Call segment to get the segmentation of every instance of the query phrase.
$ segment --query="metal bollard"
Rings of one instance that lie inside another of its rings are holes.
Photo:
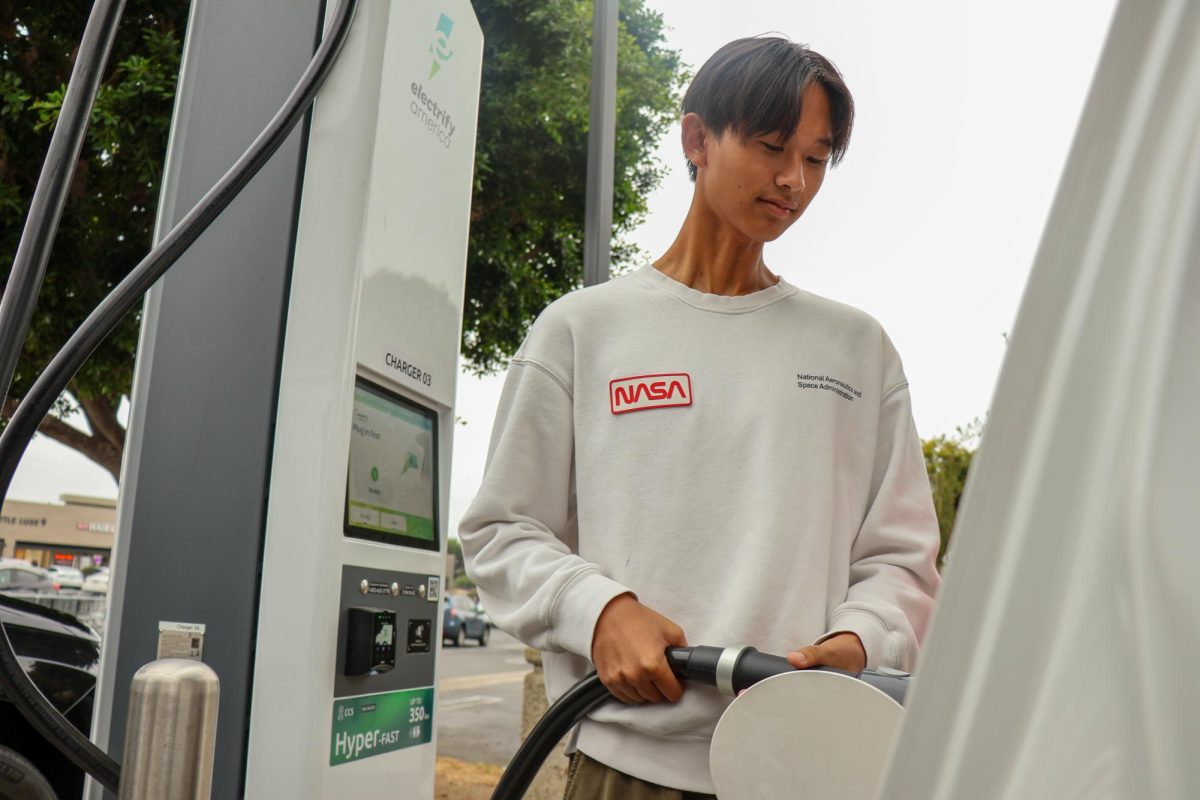
[[[144,665],[134,676],[131,689],[126,738],[119,796],[120,800],[210,800],[220,682],[215,672],[203,662],[184,659],[163,659]]]

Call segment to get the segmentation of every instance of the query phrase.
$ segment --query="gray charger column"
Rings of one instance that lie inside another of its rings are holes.
[[[619,31],[618,0],[593,0],[592,65],[589,114],[588,157],[585,210],[584,285],[591,286],[608,280],[610,272],[610,248],[612,233],[612,217],[615,153],[617,40]]]
[[[281,352],[307,126],[299,127],[264,169],[147,297],[122,478],[113,582],[94,735],[110,754],[123,751],[130,682],[137,669],[155,658],[159,621],[205,624],[203,660],[217,672],[221,683],[212,798],[240,798],[244,784],[249,698],[253,670],[261,554]],[[158,235],[170,229],[237,158],[274,114],[310,61],[318,41],[324,5],[321,0],[193,0],[159,213]]]

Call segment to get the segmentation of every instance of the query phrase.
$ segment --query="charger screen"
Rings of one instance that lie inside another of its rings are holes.
[[[345,532],[348,536],[437,550],[438,538],[435,512],[437,492],[436,413],[360,378],[356,383],[352,417]]]

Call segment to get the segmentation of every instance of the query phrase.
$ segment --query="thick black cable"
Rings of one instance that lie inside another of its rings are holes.
[[[492,795],[490,800],[518,800],[522,798],[548,755],[573,726],[584,719],[589,713],[612,696],[596,674],[592,673],[574,685],[552,705],[530,732],[507,766]]]
[[[103,72],[114,43],[125,4],[124,0],[96,0],[90,11],[56,123],[37,183],[0,304],[0,407],[7,398],[12,379],[28,330],[71,182],[85,138],[88,124]],[[75,760],[90,760],[87,751],[75,746]],[[13,695],[6,682],[2,682],[9,696]]]
[[[7,398],[12,379],[27,333],[73,175],[85,137],[88,123],[103,71],[115,39],[125,0],[96,0],[89,16],[47,152],[0,304],[0,407]]]
[[[22,401],[0,437],[0,503],[7,496],[16,467],[40,423],[82,364],[141,298],[222,211],[276,151],[305,112],[330,71],[350,29],[358,0],[342,0],[328,31],[303,76],[274,117],[245,152],[204,197],[114,289],[88,317],[46,367]],[[120,769],[118,763],[88,740],[48,702],[23,671],[6,634],[0,636],[0,687],[30,724],[71,761],[113,792],[118,792]]]

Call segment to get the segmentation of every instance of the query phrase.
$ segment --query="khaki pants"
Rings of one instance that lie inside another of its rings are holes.
[[[568,771],[564,800],[716,800],[716,796],[668,788],[650,783],[625,774],[589,758],[580,751],[572,755]]]

